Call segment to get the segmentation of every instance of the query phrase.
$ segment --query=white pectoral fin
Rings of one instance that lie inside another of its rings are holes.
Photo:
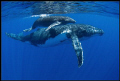
[[[57,21],[56,22],[50,25],[45,31],[46,31],[55,26],[61,24],[61,22]]]
[[[79,40],[75,33],[71,33],[71,37],[73,46],[77,56],[78,62],[78,67],[82,66],[83,62],[83,50],[80,42],[79,41]]]
[[[23,30],[23,32],[28,32],[32,30],[32,26],[31,28]]]

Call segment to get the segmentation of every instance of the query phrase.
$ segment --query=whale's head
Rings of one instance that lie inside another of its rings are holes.
[[[74,23],[77,22],[73,19],[69,17],[67,17],[63,20],[67,23]]]
[[[101,36],[105,33],[104,32],[102,29],[98,28],[88,25],[85,26],[87,26],[84,31],[85,35],[88,36]]]
[[[104,32],[102,29],[94,27],[90,25],[84,25],[80,24],[72,25],[71,23],[72,30],[71,28],[72,32],[75,32],[77,36],[78,36],[80,40],[85,40],[91,37],[96,36],[101,36],[105,33]],[[68,34],[68,36],[69,36],[69,35]]]
[[[92,33],[95,35],[99,35],[101,36],[105,33],[104,32],[103,30],[99,28],[95,28],[95,30],[94,28]]]

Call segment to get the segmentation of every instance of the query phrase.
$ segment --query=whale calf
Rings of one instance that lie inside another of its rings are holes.
[[[63,43],[68,40],[70,41],[68,42],[71,42],[76,53],[76,54],[78,61],[78,67],[82,66],[83,64],[83,51],[82,47],[81,42],[80,42],[82,38],[86,37],[90,37],[95,35],[97,34],[98,36],[102,36],[104,33],[102,29],[97,28],[90,25],[78,24],[69,24],[65,25],[60,25],[52,28],[45,32],[46,28],[40,28],[28,35],[25,35],[25,36],[21,34],[6,33],[7,36],[17,40],[19,40],[23,42],[28,42],[33,45],[36,46],[41,47],[41,46],[45,47],[44,46],[46,47],[48,46],[57,45]]]
[[[73,19],[67,16],[47,16],[45,17],[41,17],[36,20],[33,24],[31,28],[23,30],[25,32],[31,31],[32,30],[36,28],[36,27],[45,26],[43,27],[48,27],[46,30],[46,31],[55,26],[58,25],[62,24],[63,25],[70,23],[73,23],[77,22]]]

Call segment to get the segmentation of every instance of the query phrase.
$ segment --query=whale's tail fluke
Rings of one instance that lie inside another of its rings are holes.
[[[6,32],[5,34],[9,37],[10,37],[17,40],[22,40],[23,34],[23,32],[22,32],[18,34],[8,33]]]

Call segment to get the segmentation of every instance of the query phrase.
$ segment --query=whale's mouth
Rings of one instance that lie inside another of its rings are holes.
[[[100,36],[101,36],[105,33],[104,32],[102,29],[100,32]]]
[[[77,22],[73,19],[71,18],[67,20],[67,19],[65,20],[72,23],[76,23]]]
[[[73,23],[77,23],[76,22],[73,18],[72,21]]]
[[[98,29],[96,30],[95,28],[94,33],[95,34],[97,34],[101,36],[104,34],[104,31],[100,29]]]

